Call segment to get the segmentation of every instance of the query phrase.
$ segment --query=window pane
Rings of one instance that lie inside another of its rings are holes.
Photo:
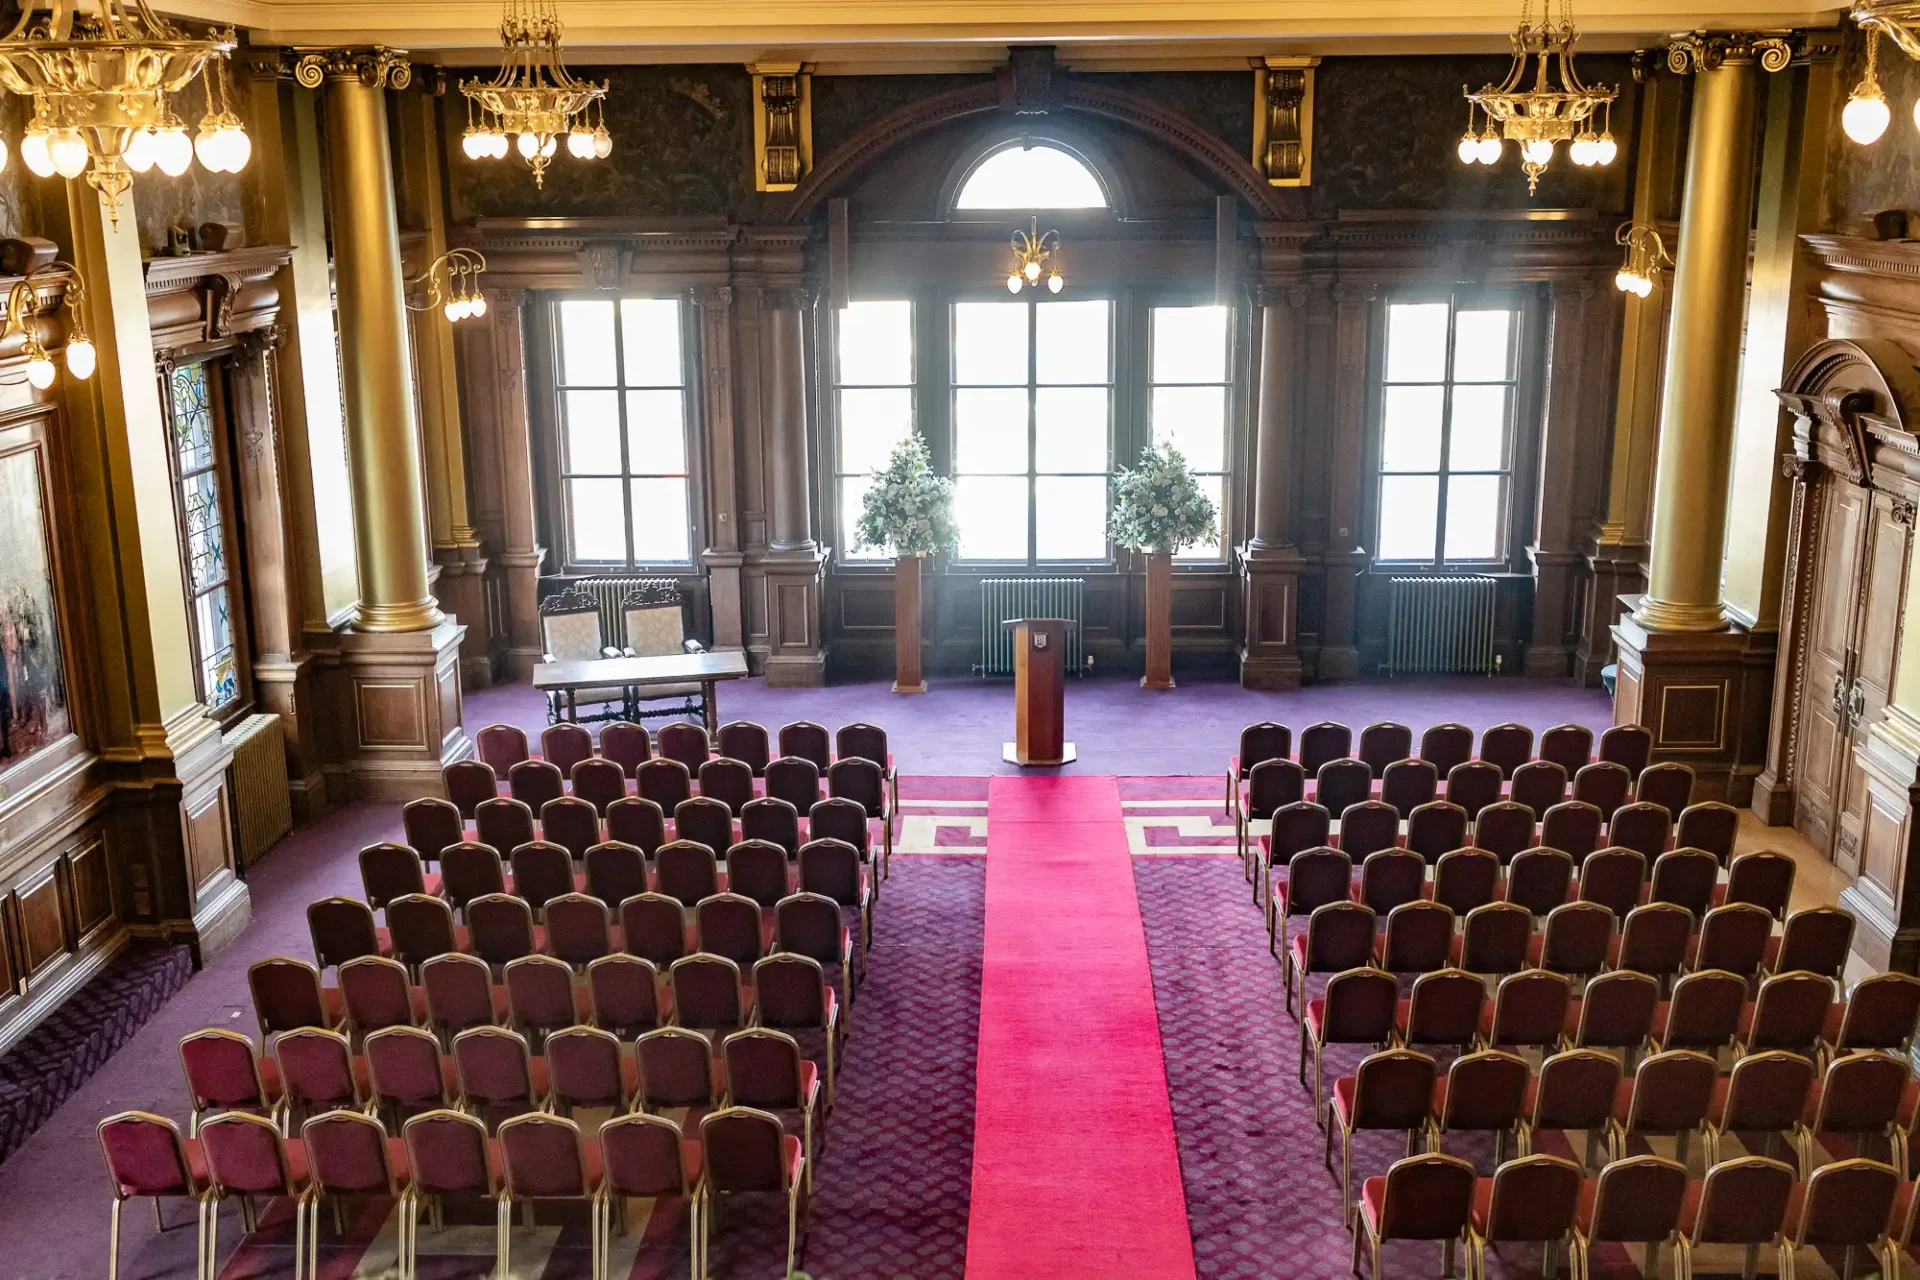
[[[594,390],[562,392],[565,424],[562,434],[561,470],[571,473],[618,475],[622,470],[619,433],[618,392]]]
[[[893,450],[911,432],[914,394],[910,388],[884,389],[851,389],[841,391],[839,403],[838,470],[847,473],[865,473],[885,466]]]
[[[1153,440],[1156,445],[1171,444],[1185,455],[1191,468],[1197,471],[1220,471],[1225,469],[1226,391],[1225,386],[1160,386],[1153,389],[1151,409]]]
[[[1060,303],[1040,303],[1035,308],[1037,355],[1037,381],[1043,385],[1104,383],[1109,380],[1110,303],[1104,299]]]
[[[558,308],[562,358],[562,382],[569,385],[612,386],[617,383],[614,306],[611,301],[569,300],[560,302]]]
[[[1387,476],[1382,478],[1380,504],[1380,545],[1377,558],[1383,560],[1433,560],[1437,520],[1438,478],[1429,476]]]
[[[1043,472],[1105,472],[1108,468],[1109,392],[1104,388],[1055,388],[1039,388],[1035,399],[1036,425],[1035,438],[1036,470]]]
[[[1504,469],[1506,465],[1510,388],[1504,385],[1485,385],[1456,386],[1454,390],[1448,465],[1450,470],[1483,471]]]
[[[1156,383],[1186,383],[1225,382],[1227,378],[1227,337],[1230,309],[1222,306],[1160,307],[1152,310],[1152,381]]]
[[[686,437],[682,391],[628,391],[629,468],[633,474],[682,475],[687,474]]]
[[[871,478],[866,475],[845,476],[840,482],[840,539],[837,552],[841,559],[855,561],[890,559],[887,549],[877,548],[857,550],[854,532],[860,518],[864,496],[871,486]]]
[[[1005,389],[960,389],[955,391],[955,473],[960,474],[996,474],[1025,473],[1028,468],[1028,392],[1023,388]]]
[[[958,385],[1025,385],[1028,380],[1028,335],[1027,304],[1019,302],[995,303],[969,303],[954,303],[953,381]]]
[[[170,381],[170,396],[172,404],[176,454],[180,475],[211,467],[214,461],[213,440],[213,418],[208,398],[207,371],[204,362],[181,367],[175,370]]]
[[[1058,147],[1040,145],[1027,148],[1009,147],[991,155],[971,173],[958,196],[956,209],[1023,209],[1104,208],[1109,204],[1097,179],[1081,161]]]
[[[1213,502],[1216,515],[1215,526],[1217,534],[1224,520],[1224,506],[1223,501],[1224,477],[1217,475],[1201,475],[1195,477],[1197,485]],[[1222,557],[1217,535],[1215,539],[1189,547],[1178,554],[1177,559],[1199,561],[1206,560],[1219,561]]]
[[[1445,556],[1447,560],[1492,559],[1499,557],[1500,534],[1505,512],[1505,478],[1501,476],[1460,476],[1450,478],[1446,517]]]
[[[1100,560],[1107,555],[1106,521],[1108,481],[1106,477],[1041,477],[1036,480],[1036,558],[1044,560]]]
[[[955,481],[955,513],[960,533],[959,556],[964,559],[1023,560],[1027,559],[1028,482],[1025,477],[964,476]]]
[[[1390,382],[1438,382],[1445,377],[1449,307],[1447,303],[1393,304],[1388,309],[1385,379]]]
[[[1385,390],[1381,467],[1383,471],[1434,471],[1439,469],[1444,388],[1437,386],[1390,387]]]
[[[190,589],[197,592],[228,577],[224,538],[215,473],[209,469],[182,482],[182,501],[189,567]]]
[[[621,481],[617,479],[589,479],[568,481],[569,542],[574,560],[580,562],[626,562],[627,546],[624,528],[625,518]]]
[[[851,385],[906,385],[913,380],[913,329],[912,304],[907,301],[868,301],[851,303],[838,314],[839,382]]]
[[[627,386],[652,387],[680,386],[684,376],[681,356],[680,303],[673,299],[624,299],[621,303],[621,318],[625,361],[624,380]]]
[[[684,478],[638,479],[632,481],[632,507],[634,558],[636,562],[686,562],[690,561],[688,497],[688,486]]]
[[[1454,378],[1458,381],[1476,382],[1505,380],[1513,377],[1511,332],[1513,313],[1506,310],[1461,310],[1456,315]]]
[[[234,701],[238,694],[237,674],[229,592],[223,585],[199,597],[194,602],[195,621],[200,644],[202,685],[206,702],[216,710]]]

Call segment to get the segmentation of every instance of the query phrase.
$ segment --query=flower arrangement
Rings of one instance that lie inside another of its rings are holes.
[[[854,532],[858,550],[888,548],[897,556],[953,551],[958,545],[958,529],[952,512],[953,482],[933,472],[924,438],[913,432],[895,448],[886,467],[872,473],[874,482],[863,496],[862,510]]]
[[[1212,500],[1201,490],[1183,455],[1169,444],[1144,448],[1137,467],[1120,470],[1115,479],[1115,499],[1110,522],[1112,537],[1117,545],[1150,553],[1171,554],[1214,537],[1216,513]]]

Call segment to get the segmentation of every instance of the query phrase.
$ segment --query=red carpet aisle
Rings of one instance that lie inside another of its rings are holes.
[[[968,1280],[1191,1278],[1194,1264],[1148,958],[1117,783],[1113,777],[993,778],[990,785],[985,937],[976,1085],[973,1181],[966,1270]]]

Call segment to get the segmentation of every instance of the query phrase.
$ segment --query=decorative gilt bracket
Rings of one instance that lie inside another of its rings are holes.
[[[1884,32],[1909,57],[1920,60],[1920,0],[1860,0],[1852,6],[1849,17],[1864,30]]]
[[[1272,187],[1307,187],[1311,182],[1315,71],[1320,57],[1272,56],[1253,61],[1255,84],[1253,164]]]
[[[754,142],[756,191],[779,192],[793,190],[812,167],[811,110],[811,67],[801,62],[760,62],[750,64],[754,110]]]
[[[1763,71],[1774,73],[1787,69],[1795,55],[1793,32],[1717,32],[1695,31],[1672,34],[1666,49],[1668,70],[1678,75],[1717,70],[1723,66],[1757,62]]]
[[[369,87],[403,90],[412,83],[413,70],[406,51],[385,46],[372,46],[367,48],[317,49],[292,49],[284,51],[283,72],[304,88],[317,89],[327,80],[356,80]]]

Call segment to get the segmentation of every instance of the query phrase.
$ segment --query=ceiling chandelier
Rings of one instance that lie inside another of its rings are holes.
[[[562,30],[554,0],[504,0],[500,31],[505,51],[500,69],[492,81],[467,80],[459,87],[468,100],[470,121],[463,137],[463,150],[471,159],[499,159],[509,154],[508,136],[515,135],[514,147],[531,168],[537,186],[543,186],[544,173],[564,133],[569,154],[584,161],[607,157],[613,145],[604,117],[604,98],[609,85],[575,78],[566,67],[561,45]]]
[[[465,248],[455,248],[435,259],[419,277],[404,282],[408,289],[422,291],[423,297],[419,304],[409,300],[406,304],[409,310],[420,311],[442,310],[447,320],[454,323],[470,318],[479,318],[487,313],[488,303],[478,284],[478,276],[487,269],[486,259],[477,251]]]
[[[1469,103],[1469,126],[1456,148],[1463,163],[1492,164],[1500,158],[1503,137],[1518,143],[1530,193],[1536,192],[1539,176],[1551,162],[1556,142],[1568,141],[1571,161],[1581,166],[1610,164],[1619,151],[1610,131],[1610,109],[1616,89],[1581,82],[1575,70],[1573,48],[1579,35],[1572,23],[1570,0],[1561,0],[1560,21],[1553,21],[1551,0],[1543,0],[1539,22],[1532,20],[1532,0],[1524,0],[1520,23],[1511,37],[1513,62],[1503,83],[1484,85],[1478,92],[1462,89]],[[1604,111],[1599,134],[1594,131],[1595,117]],[[1475,132],[1476,121],[1484,117],[1484,132]]]
[[[1039,233],[1036,216],[1027,230],[1016,230],[1012,237],[1013,266],[1006,279],[1006,285],[1010,293],[1019,294],[1023,288],[1039,287],[1045,272],[1045,288],[1057,295],[1064,287],[1064,277],[1058,262],[1061,245],[1059,233],[1055,230]]]
[[[1861,0],[1851,9],[1850,17],[1866,34],[1866,61],[1861,81],[1852,91],[1842,114],[1842,129],[1852,141],[1865,145],[1879,140],[1890,123],[1891,111],[1878,80],[1878,45],[1883,33],[1911,58],[1920,59],[1920,0]],[[1916,128],[1920,128],[1920,100],[1915,101],[1913,111]]]
[[[222,75],[216,104],[214,65],[222,66],[237,43],[231,28],[193,37],[151,10],[146,0],[53,0],[49,10],[29,5],[11,32],[0,42],[0,87],[34,101],[21,147],[22,160],[39,176],[85,177],[106,201],[110,218],[117,226],[120,200],[132,184],[131,174],[157,166],[170,175],[184,173],[196,155],[212,171],[236,171],[245,166],[252,148],[240,120],[229,105]],[[206,72],[207,109],[194,140],[168,101]]]

